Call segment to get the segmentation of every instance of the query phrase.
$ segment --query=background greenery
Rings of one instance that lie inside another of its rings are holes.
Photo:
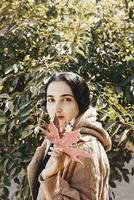
[[[43,87],[47,77],[49,75],[56,71],[72,71],[77,73],[84,77],[89,84],[92,105],[97,107],[99,121],[103,123],[104,128],[109,132],[113,142],[112,150],[108,153],[111,169],[110,182],[111,190],[110,197],[114,200],[114,189],[116,186],[115,180],[121,182],[124,178],[125,182],[129,182],[129,174],[134,175],[134,167],[130,170],[125,167],[125,163],[128,163],[131,159],[131,153],[128,147],[134,145],[133,115],[134,111],[134,71],[133,54],[134,54],[132,29],[133,25],[133,3],[129,0],[80,0],[19,0],[1,0],[0,3],[0,199],[5,200],[9,200],[9,189],[12,179],[18,185],[13,199],[18,200],[30,200],[29,188],[27,183],[26,168],[36,148],[42,142],[42,136],[37,130],[37,117],[42,110],[45,112],[44,103],[44,92]]]

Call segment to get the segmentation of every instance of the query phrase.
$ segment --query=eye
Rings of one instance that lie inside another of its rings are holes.
[[[68,97],[67,97],[63,99],[64,102],[68,102],[72,101],[72,99]]]
[[[48,98],[47,101],[49,103],[55,102],[54,98]]]

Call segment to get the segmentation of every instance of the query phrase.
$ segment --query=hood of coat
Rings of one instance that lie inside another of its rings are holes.
[[[109,151],[111,148],[111,139],[107,131],[103,128],[101,123],[96,121],[97,117],[97,113],[95,108],[91,107],[88,107],[90,108],[77,118],[74,125],[74,129],[79,129],[80,131],[81,137],[82,135],[82,140],[87,140],[89,139],[88,135],[90,135],[96,137],[102,144],[105,150],[105,151]]]

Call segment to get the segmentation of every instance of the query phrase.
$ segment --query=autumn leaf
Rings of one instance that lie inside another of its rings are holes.
[[[61,138],[60,139],[60,135],[58,130],[54,124],[55,123],[51,122],[50,123],[48,126],[48,131],[46,131],[44,132],[46,136],[47,139],[52,142],[59,148],[73,159],[74,161],[79,162],[84,166],[82,162],[77,158],[77,156],[90,157],[91,155],[91,154],[85,151],[79,149],[73,148],[72,149],[71,145],[79,141],[77,131],[73,131],[69,133],[65,133],[63,137]],[[42,127],[41,130],[43,131]]]

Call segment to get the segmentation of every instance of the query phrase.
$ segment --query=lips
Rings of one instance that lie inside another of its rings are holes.
[[[59,120],[65,119],[64,118],[64,116],[57,116]]]

